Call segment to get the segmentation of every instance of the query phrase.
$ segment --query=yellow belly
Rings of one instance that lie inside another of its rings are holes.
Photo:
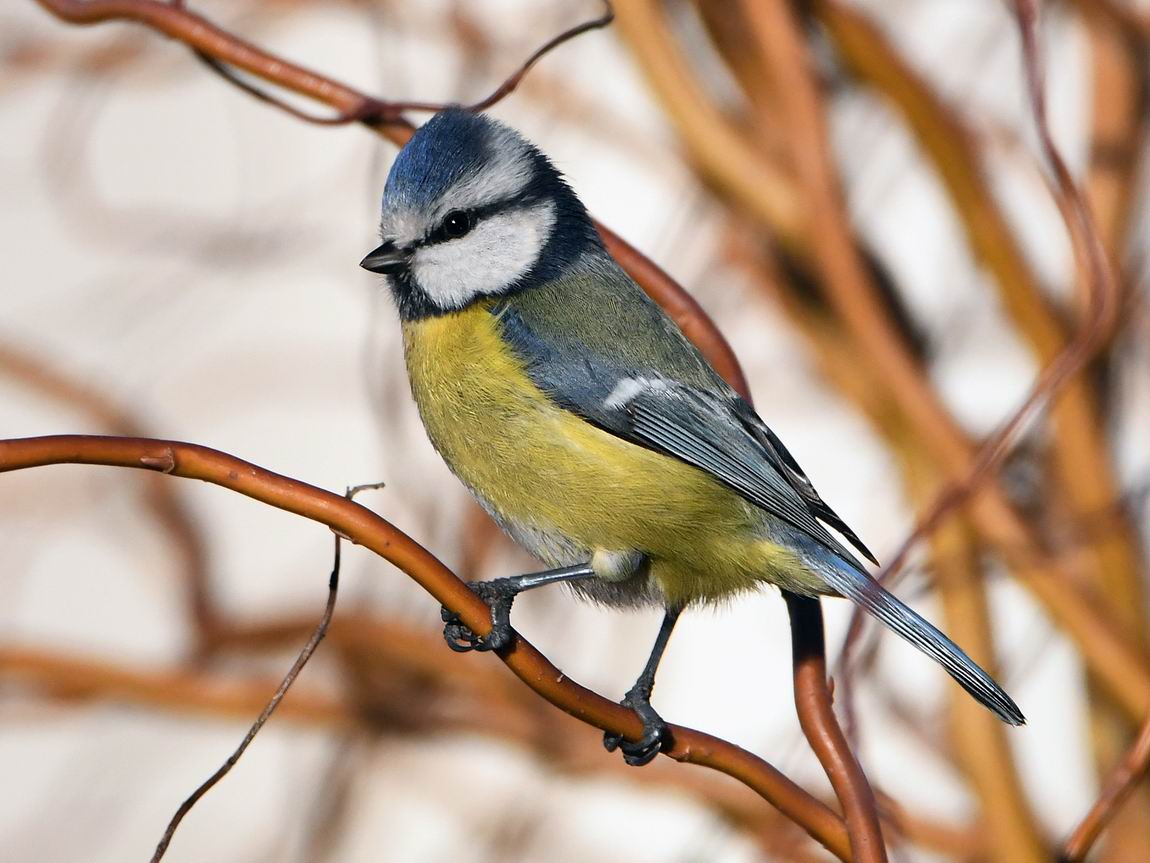
[[[541,539],[530,549],[551,565],[572,563],[557,551],[560,545],[587,551],[642,551],[651,561],[650,573],[670,603],[716,598],[750,588],[764,580],[787,583],[804,575],[792,553],[764,540],[764,513],[703,472],[682,462],[629,443],[556,406],[538,390],[500,338],[494,318],[481,304],[455,314],[404,323],[405,350],[412,390],[430,439],[451,468],[504,522]]]

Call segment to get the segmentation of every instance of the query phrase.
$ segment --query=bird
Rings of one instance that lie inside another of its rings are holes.
[[[611,607],[660,607],[664,617],[650,658],[622,702],[642,719],[643,736],[633,741],[608,733],[603,742],[632,765],[643,765],[673,744],[669,727],[650,703],[658,664],[682,610],[771,585],[805,597],[846,597],[935,661],[978,701],[1011,726],[1026,722],[1012,698],[950,639],[879,584],[858,558],[879,564],[860,539],[820,496],[793,456],[747,401],[734,391],[607,251],[585,206],[552,161],[517,131],[486,114],[448,106],[419,127],[393,160],[382,195],[379,244],[360,264],[384,276],[398,313],[411,392],[429,439],[449,468],[508,535],[549,569],[472,584],[493,612],[491,633],[479,637],[444,609],[445,638],[455,650],[505,650],[515,641],[509,615],[515,595],[545,585],[565,582],[586,599]]]

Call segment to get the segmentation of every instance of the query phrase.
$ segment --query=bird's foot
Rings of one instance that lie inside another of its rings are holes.
[[[629,766],[644,766],[654,759],[660,752],[668,751],[673,744],[671,732],[668,726],[650,703],[650,692],[635,688],[627,693],[621,704],[633,710],[643,723],[643,733],[639,740],[631,741],[610,732],[604,734],[604,746],[610,753],[617,749],[622,752],[624,760]]]
[[[516,578],[501,578],[496,580],[472,582],[469,586],[491,609],[492,629],[486,636],[477,635],[461,621],[458,615],[445,607],[441,609],[441,617],[445,624],[443,635],[449,647],[456,652],[481,651],[499,651],[509,645],[515,636],[510,623],[510,611],[515,597],[522,589]]]

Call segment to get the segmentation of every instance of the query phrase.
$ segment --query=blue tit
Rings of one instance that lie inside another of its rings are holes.
[[[769,584],[807,597],[838,596],[851,600],[941,665],[965,689],[1004,721],[1019,726],[1025,718],[1005,691],[944,634],[880,586],[828,526],[871,562],[875,558],[821,497],[781,441],[607,253],[584,206],[548,158],[515,131],[484,115],[448,108],[420,128],[395,158],[382,199],[381,244],[361,262],[364,268],[384,275],[398,308],[411,391],[432,444],[477,500],[514,540],[552,569],[476,585],[493,610],[493,632],[481,639],[450,618],[445,634],[456,649],[501,649],[511,641],[509,610],[515,593],[544,584],[566,582],[586,598],[612,606],[661,605],[666,615],[649,662],[625,701],[643,719],[644,737],[635,743],[608,737],[608,749],[619,745],[629,763],[644,763],[668,745],[668,731],[650,702],[657,664],[681,609]]]

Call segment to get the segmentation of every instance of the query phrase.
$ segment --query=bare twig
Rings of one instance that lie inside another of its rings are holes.
[[[324,637],[331,621],[338,592],[339,575],[341,559],[341,538],[337,533],[334,538],[334,559],[328,586],[328,596],[320,622],[274,693],[252,725],[239,745],[218,769],[181,803],[169,822],[151,859],[151,863],[158,863],[164,857],[172,839],[181,822],[202,797],[224,778],[233,768],[276,709]],[[349,489],[347,499],[351,499],[353,491]]]
[[[1024,402],[981,448],[972,467],[963,480],[953,483],[942,492],[887,566],[887,573],[901,568],[913,548],[959,506],[999,467],[1023,429],[1038,411],[1084,368],[1108,337],[1117,319],[1118,292],[1090,210],[1051,138],[1047,122],[1041,70],[1038,54],[1033,0],[1017,0],[1015,7],[1022,39],[1027,85],[1044,155],[1054,175],[1054,192],[1079,258],[1090,279],[1089,316],[1071,342],[1043,369]]]
[[[371,125],[381,122],[401,124],[400,111],[435,112],[447,107],[448,103],[409,101],[391,101],[384,103],[378,100],[368,100],[361,108],[328,116],[320,116],[305,111],[246,80],[224,63],[205,51],[195,50],[197,58],[223,79],[259,100],[306,122],[319,125],[345,125],[356,121]],[[514,72],[499,84],[492,93],[477,102],[462,107],[470,111],[481,111],[491,107],[516,90],[526,74],[539,60],[556,48],[584,33],[609,26],[615,16],[610,0],[601,0],[605,10],[602,15],[567,29],[541,46]]]
[[[1138,783],[1146,774],[1150,764],[1150,717],[1148,717],[1133,745],[1105,781],[1102,792],[1085,817],[1065,844],[1058,863],[1079,863],[1084,859],[1111,819],[1115,817]]]

